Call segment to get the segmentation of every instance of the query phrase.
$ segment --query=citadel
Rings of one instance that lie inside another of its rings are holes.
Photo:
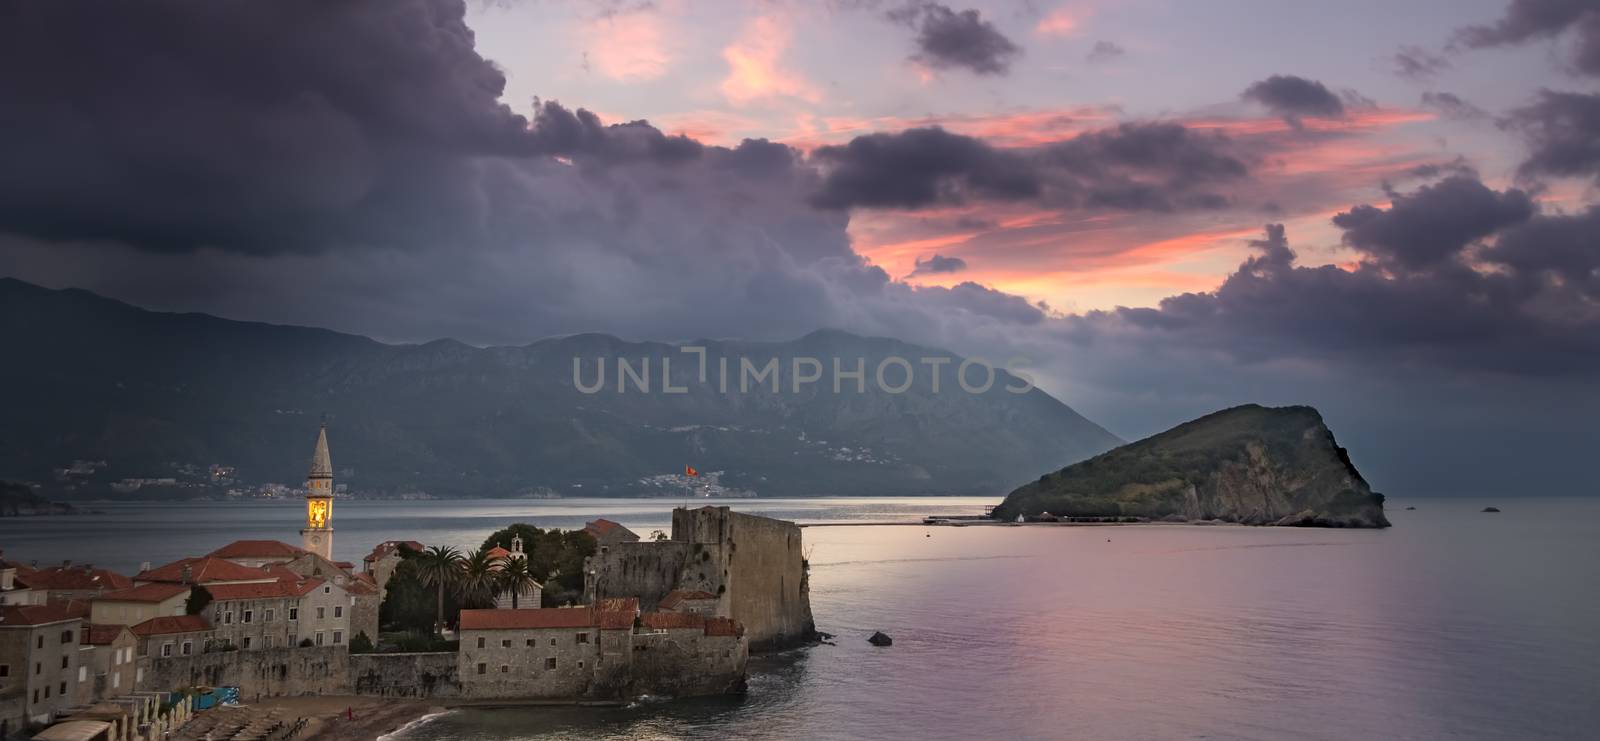
[[[455,650],[408,653],[351,650],[353,643],[369,648],[380,636],[379,616],[388,586],[402,560],[422,553],[425,545],[407,540],[377,543],[359,565],[334,559],[334,474],[325,426],[318,434],[306,483],[306,510],[298,545],[272,540],[239,540],[203,554],[160,565],[145,564],[132,576],[69,562],[45,568],[0,558],[0,739],[16,737],[128,740],[182,737],[197,715],[195,688],[236,687],[240,697],[351,695],[440,699],[441,703],[608,702],[643,696],[686,696],[743,692],[749,651],[784,648],[814,635],[800,528],[792,523],[733,512],[727,506],[674,509],[670,537],[646,541],[617,523],[598,519],[585,528],[596,548],[584,561],[583,604],[542,608],[539,581],[495,597],[492,608],[460,610],[453,637]],[[486,552],[499,570],[528,557],[520,537]]]

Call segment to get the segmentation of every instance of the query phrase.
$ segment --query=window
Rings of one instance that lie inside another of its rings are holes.
[[[68,630],[62,632],[61,637],[61,644],[67,644],[73,642],[73,631]]]
[[[509,639],[503,639],[501,642],[501,646],[504,648],[510,648],[512,641]]]
[[[4,678],[9,677],[10,673],[10,668],[8,664],[0,664],[0,678]]]
[[[486,639],[482,636],[478,637],[476,642],[477,648],[486,648]]]
[[[264,622],[273,622],[275,615],[275,610],[271,608],[265,609],[264,618]]]
[[[342,606],[334,606],[334,617],[338,618],[342,617]]]
[[[487,665],[485,663],[479,662],[476,667],[477,674],[481,675],[486,674]]]
[[[224,624],[233,624],[234,614],[231,610],[224,613]]]
[[[38,703],[40,699],[39,690],[35,689],[32,696],[32,703]]]
[[[220,624],[222,620],[222,616],[223,614],[220,605],[214,610],[213,624]]]
[[[556,638],[552,636],[549,640],[549,645],[551,646],[555,646],[556,644]]]
[[[338,645],[342,643],[342,631],[333,631],[333,644]]]
[[[37,675],[42,674],[42,662],[36,662],[35,666],[35,670],[34,674]]]
[[[113,673],[112,680],[112,684],[113,688],[120,688],[120,673]]]
[[[64,655],[61,660],[61,669],[68,669],[70,662],[70,657]]]
[[[319,646],[324,645],[324,633],[320,631],[316,631],[315,636],[314,645]]]
[[[243,649],[248,650],[252,648],[252,637],[247,636],[243,638],[242,647]]]
[[[509,669],[510,669],[509,665],[500,665],[500,671],[502,674],[509,673]]]
[[[38,635],[36,642],[36,648],[41,649],[44,647],[44,639],[43,635]]]
[[[530,648],[535,646],[535,640],[530,638],[526,640],[526,647],[530,647]]]
[[[47,684],[44,688],[44,696],[47,700],[51,694],[51,688]]]
[[[167,642],[163,644],[161,654],[162,657],[170,657],[172,653],[173,644],[171,642]]]
[[[136,672],[135,685],[143,681],[144,670],[141,666],[140,668],[136,668]]]
[[[253,622],[253,610],[243,610],[241,623],[249,623]]]
[[[87,667],[80,665],[78,673],[78,677],[77,682],[84,682],[87,678]]]
[[[316,607],[316,617],[319,621],[325,618],[325,607]]]
[[[65,695],[67,691],[67,683],[62,681],[59,685],[59,694]]]
[[[297,639],[297,635],[291,632],[288,636],[288,641],[287,646],[292,648],[298,645]]]
[[[584,668],[584,661],[580,660],[576,663],[579,670]]]
[[[192,641],[187,640],[182,643],[181,650],[181,654],[185,656],[192,655],[193,643]]]
[[[325,586],[323,590],[325,595],[326,594],[331,594],[331,587],[327,586]]]
[[[556,667],[557,659],[552,657],[545,659],[545,670],[554,670]]]
[[[288,610],[287,620],[294,621],[298,619],[298,607],[291,607]]]
[[[589,634],[586,632],[580,632],[576,634],[576,644],[587,644],[589,641]]]

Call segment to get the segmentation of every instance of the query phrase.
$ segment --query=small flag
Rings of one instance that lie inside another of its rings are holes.
[[[685,468],[684,475],[690,477],[698,477],[699,473],[696,469],[691,466],[686,465]]]

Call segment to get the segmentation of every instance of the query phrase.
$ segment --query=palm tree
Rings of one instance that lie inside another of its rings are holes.
[[[430,546],[418,558],[418,575],[424,586],[432,587],[437,590],[437,608],[435,630],[442,632],[444,624],[444,596],[446,588],[456,589],[461,582],[463,558],[458,550],[447,546]]]
[[[485,549],[480,549],[470,554],[463,562],[459,591],[463,602],[479,607],[492,606],[498,587],[498,570],[501,564],[497,559],[490,557]]]
[[[513,609],[518,609],[518,598],[520,594],[538,583],[530,569],[526,558],[510,558],[499,573],[499,585],[502,592],[509,592],[511,596]]]

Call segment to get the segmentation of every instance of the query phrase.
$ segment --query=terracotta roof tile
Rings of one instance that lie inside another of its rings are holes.
[[[712,617],[706,618],[704,634],[710,636],[742,637],[744,633],[744,626],[734,619],[725,617]]]
[[[640,620],[642,627],[655,630],[678,629],[704,629],[706,622],[706,616],[690,613],[651,612],[640,615]]]
[[[123,625],[95,624],[86,625],[82,633],[82,643],[86,645],[109,645],[117,640],[128,627]]]
[[[164,601],[178,595],[187,593],[190,589],[188,585],[160,582],[152,582],[128,589],[105,593],[97,597],[95,601],[108,601],[152,603]]]
[[[502,560],[510,557],[511,551],[497,545],[489,549],[485,554],[490,560]]]
[[[565,607],[559,608],[501,609],[480,609],[464,610],[460,612],[459,626],[461,630],[518,630],[596,627],[595,611],[588,607]]]
[[[210,557],[226,559],[241,558],[294,558],[306,552],[301,548],[275,540],[237,540],[208,554]]]
[[[270,582],[250,583],[220,583],[205,586],[215,601],[226,601],[299,597],[324,584],[324,580],[317,578],[311,578],[300,580],[284,578]]]
[[[133,586],[133,582],[129,577],[103,569],[91,569],[80,566],[59,566],[32,571],[26,577],[26,582],[31,588],[43,590],[73,590],[77,591],[126,589]]]
[[[147,620],[131,627],[135,635],[143,637],[147,636],[210,631],[212,625],[201,615],[184,615],[182,616],[161,616]]]
[[[718,600],[717,595],[701,590],[687,590],[675,589],[668,593],[658,604],[659,609],[671,610],[685,601],[712,600]]]
[[[0,607],[0,627],[11,626],[36,626],[76,619],[82,619],[83,616],[77,606],[83,604],[75,601],[53,602],[43,605],[15,605]]]
[[[597,539],[615,532],[619,532],[637,539],[637,535],[621,524],[604,518],[600,518],[586,524],[585,531]]]
[[[218,557],[208,557],[182,559],[139,574],[134,577],[135,581],[185,583],[184,567],[189,566],[189,576],[186,583],[238,582],[271,578],[264,570],[239,565]]]

